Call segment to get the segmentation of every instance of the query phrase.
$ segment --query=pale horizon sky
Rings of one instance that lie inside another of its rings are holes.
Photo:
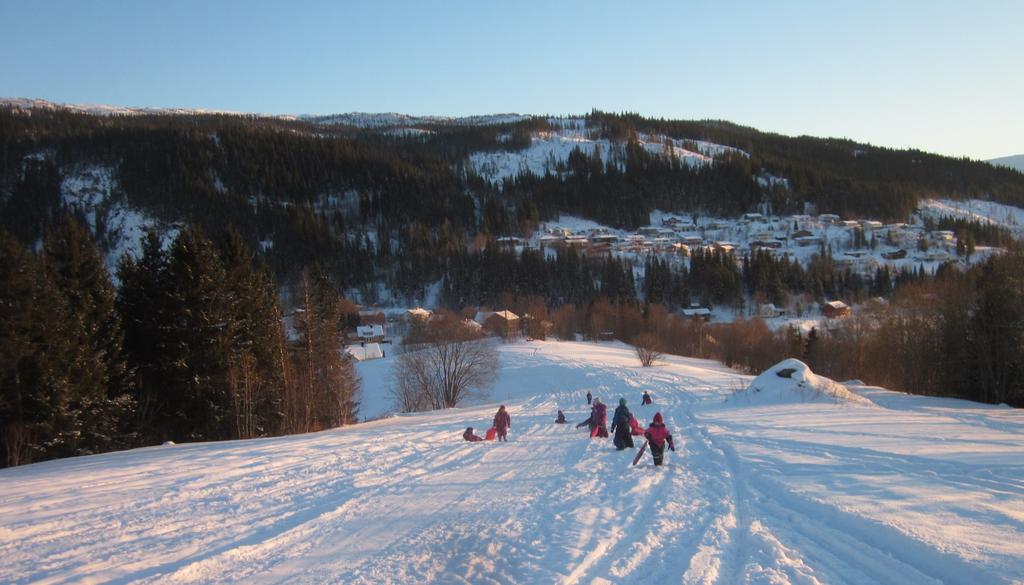
[[[943,154],[984,159],[1024,153],[1024,33],[1024,1],[799,1],[706,3],[688,0],[623,3],[601,1],[441,2],[218,1],[38,0],[31,2],[0,0],[0,97],[42,98],[53,102],[216,109],[276,114],[379,112],[454,116],[495,113],[584,114],[595,108],[677,119],[723,119],[780,134],[842,137],[883,146],[916,148]]]

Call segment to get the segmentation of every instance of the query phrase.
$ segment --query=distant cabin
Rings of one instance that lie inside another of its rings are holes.
[[[890,260],[894,260],[906,258],[908,254],[905,249],[899,249],[899,250],[888,252],[882,253],[883,259]]]
[[[589,239],[591,243],[596,245],[605,244],[613,244],[618,243],[619,237],[615,235],[609,234],[598,234],[596,235],[592,235]]]
[[[563,244],[565,240],[564,236],[554,235],[544,235],[539,238],[539,242],[541,246],[559,246]]]
[[[706,307],[690,307],[682,310],[682,314],[686,317],[697,320],[710,321],[712,316],[711,310]]]
[[[507,310],[500,311],[481,311],[476,314],[474,321],[481,325],[487,331],[505,338],[515,337],[518,332],[519,322],[519,316],[512,312]]]
[[[821,308],[822,315],[828,318],[834,318],[834,319],[846,317],[852,314],[852,308],[844,302],[836,300],[827,302],[822,305]]]
[[[712,244],[712,248],[720,253],[725,254],[734,254],[736,250],[736,246],[730,242],[721,241],[717,241]]]
[[[349,347],[346,351],[347,354],[357,361],[364,361],[385,358],[386,354],[379,343],[367,343],[360,346],[355,346]]]
[[[794,237],[793,240],[798,246],[804,247],[821,244],[823,240],[820,236],[814,235],[809,235],[807,236]]]
[[[771,303],[760,305],[759,314],[762,318],[771,318],[780,317],[786,315],[786,310],[778,307]]]
[[[357,326],[356,331],[359,339],[364,342],[379,342],[384,340],[384,334],[383,325],[374,325],[363,325]]]
[[[860,225],[865,229],[875,230],[879,230],[883,228],[882,222],[873,220],[861,220]]]
[[[496,238],[495,243],[500,247],[507,248],[511,249],[520,246],[524,246],[526,242],[523,238],[511,236],[505,236]]]

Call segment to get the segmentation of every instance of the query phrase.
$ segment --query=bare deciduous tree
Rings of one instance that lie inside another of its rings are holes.
[[[656,361],[662,357],[662,353],[657,348],[659,341],[658,336],[652,333],[643,333],[634,338],[634,344],[636,353],[643,367],[650,367]]]
[[[492,340],[486,338],[453,315],[444,315],[429,323],[421,342],[406,346],[396,362],[394,394],[398,408],[405,411],[448,408],[469,397],[481,395],[491,387],[497,375],[497,353]]]

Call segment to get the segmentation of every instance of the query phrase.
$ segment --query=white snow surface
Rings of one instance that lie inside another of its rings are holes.
[[[1009,231],[1015,237],[1019,239],[1024,238],[1024,209],[995,202],[975,199],[963,200],[945,200],[927,199],[920,202],[918,211],[921,215],[937,219],[944,217],[949,217],[993,224]]]
[[[502,371],[491,403],[397,417],[312,434],[245,441],[167,445],[0,470],[0,583],[584,583],[785,584],[1005,584],[1024,582],[1024,418],[1021,411],[954,400],[917,397],[850,384],[847,388],[867,401],[730,401],[752,380],[709,361],[670,357],[651,368],[640,368],[630,347],[616,343],[526,342],[499,346]],[[557,408],[575,423],[587,417],[586,391],[613,405],[623,396],[642,422],[660,410],[677,444],[663,468],[654,468],[648,455],[636,468],[630,465],[634,448],[618,453],[607,439],[591,439],[574,425],[553,425]],[[466,426],[486,430],[500,400],[508,406],[512,420],[509,443],[466,443],[459,437]],[[654,406],[638,406],[643,390],[652,391]]]
[[[829,379],[814,374],[806,364],[799,360],[791,358],[782,361],[753,379],[744,391],[738,392],[729,399],[738,401],[781,404],[795,402],[823,401],[835,403],[852,402],[870,405],[870,401],[852,392],[844,386]]]
[[[1007,156],[988,160],[989,163],[996,166],[1004,166],[1024,173],[1024,154],[1017,155]]]
[[[566,161],[570,153],[576,148],[590,157],[598,150],[603,162],[622,162],[625,158],[624,143],[591,137],[584,120],[556,120],[555,130],[532,133],[530,147],[517,151],[476,152],[469,156],[469,163],[480,176],[496,184],[523,172],[543,177],[546,173],[557,174],[556,165]],[[690,166],[710,165],[714,158],[729,153],[747,155],[743,151],[733,148],[708,142],[672,139],[667,137],[642,134],[638,138],[641,145],[650,153],[667,157],[674,155]]]
[[[126,253],[135,258],[141,257],[143,239],[148,230],[155,229],[161,234],[161,240],[166,247],[176,238],[179,230],[175,227],[164,226],[161,222],[129,206],[116,195],[116,170],[110,167],[101,165],[84,165],[64,169],[60,190],[63,203],[69,209],[83,214],[94,237],[101,236],[103,240],[101,247],[105,252],[104,262],[111,274],[115,275],[118,262]]]

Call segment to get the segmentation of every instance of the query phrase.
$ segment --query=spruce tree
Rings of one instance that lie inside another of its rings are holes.
[[[69,386],[68,423],[74,425],[73,438],[68,446],[70,454],[99,452],[126,445],[126,419],[132,407],[125,385],[125,365],[122,353],[122,330],[119,316],[115,309],[115,291],[105,266],[88,232],[69,215],[65,215],[60,224],[44,238],[42,261],[48,277],[63,304],[62,311],[67,317],[65,343],[68,349],[67,360],[64,366]]]

